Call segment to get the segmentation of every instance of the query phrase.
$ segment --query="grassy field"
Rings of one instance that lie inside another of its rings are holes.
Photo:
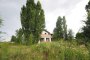
[[[12,43],[0,43],[0,60],[90,60],[89,57],[89,52],[87,48],[83,45],[79,45],[75,42],[70,42],[64,41],[60,40],[62,41],[47,43],[42,43],[30,46],[20,45],[19,45]]]

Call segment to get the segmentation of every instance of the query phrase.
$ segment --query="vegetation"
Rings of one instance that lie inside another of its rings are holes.
[[[59,16],[56,23],[56,27],[53,32],[53,36],[54,40],[58,40],[62,39],[67,40],[72,40],[74,38],[73,33],[73,32],[70,28],[67,32],[67,28],[66,19],[64,15],[62,19],[60,16]]]
[[[63,32],[62,23],[63,21],[61,17],[59,16],[56,23],[56,29],[55,27],[53,36],[56,40],[57,39],[63,38]]]
[[[67,28],[65,16],[62,18],[59,16],[56,23],[56,27],[53,32],[54,34],[53,33],[53,38],[58,40],[59,39],[63,39],[61,38],[66,39],[67,39]]]
[[[0,28],[2,25],[2,19],[0,17]]]
[[[11,42],[16,42],[17,38],[16,40],[16,36],[13,35],[11,38]]]
[[[0,60],[89,60],[89,53],[87,48],[83,45],[78,45],[77,42],[73,41],[71,42],[61,40],[57,42],[46,43],[42,43],[29,46],[21,45],[17,45],[13,43],[0,43]]]
[[[2,20],[0,18],[0,28],[2,24]],[[0,33],[1,35],[1,30]]]
[[[85,8],[87,12],[87,20],[85,22],[84,20],[85,26],[83,26],[82,31],[77,33],[76,36],[76,38],[79,43],[83,43],[86,44],[87,47],[87,43],[90,42],[90,2],[89,0],[88,5],[87,4]]]
[[[0,17],[0,28],[1,28],[3,24],[3,21]],[[4,32],[0,31],[0,37],[1,39],[1,34]]]
[[[16,42],[14,43],[22,44],[23,42],[23,35],[22,37],[23,33],[23,32],[21,28],[18,30],[16,30],[16,35],[14,37],[14,34],[11,38],[11,42]]]
[[[44,31],[45,25],[45,21],[44,12],[39,1],[36,3],[35,4],[34,0],[27,0],[26,6],[23,6],[21,9],[21,22],[22,28],[21,28],[15,32],[17,33],[16,36],[16,41],[14,41],[15,39],[11,41],[21,44],[29,45],[33,44],[38,43],[38,41],[40,38],[40,34],[42,31],[43,29]],[[30,39],[30,38],[32,38],[31,42]],[[13,36],[12,37],[13,39]]]
[[[66,19],[64,15],[63,18],[63,35],[65,40],[67,40],[68,39],[67,34],[67,30]]]
[[[78,43],[83,44],[85,43],[84,36],[83,32],[79,32],[77,33],[75,38],[76,38]]]
[[[27,1],[26,5],[21,8],[21,22],[22,28],[20,28],[20,29],[16,31],[16,35],[14,36],[12,36],[11,41],[10,43],[0,43],[0,60],[90,60],[90,0],[87,6],[86,4],[87,18],[86,22],[85,20],[85,25],[82,30],[83,30],[82,32],[78,32],[76,35],[76,39],[72,39],[74,38],[73,35],[73,31],[70,29],[67,33],[67,28],[65,16],[62,18],[59,16],[56,23],[56,27],[53,32],[54,32],[53,36],[54,40],[54,42],[50,42],[37,44],[34,43],[37,43],[40,38],[40,34],[45,27],[45,21],[44,12],[39,1],[36,3],[35,4],[34,0],[27,0]],[[0,18],[0,28],[1,26],[2,21]],[[24,44],[26,45],[23,45]]]
[[[21,10],[22,10],[21,13],[21,22],[23,33],[23,35],[24,39],[23,39],[25,44],[26,44],[27,46],[28,42],[31,42],[31,45],[33,42],[33,44],[38,42],[39,38],[40,38],[39,34],[41,33],[45,26],[45,23],[44,12],[39,1],[38,1],[36,5],[34,1],[35,0],[27,0],[26,6],[23,6]],[[31,34],[34,36],[33,39],[33,41],[32,41],[28,41],[31,39],[29,39]]]
[[[73,32],[70,28],[68,31],[68,35],[66,36],[68,36],[68,40],[73,40],[74,39]]]
[[[85,42],[90,42],[90,2],[89,0],[88,5],[86,5],[87,16],[87,20],[85,22],[85,26],[83,28],[83,33],[85,41],[84,39]]]

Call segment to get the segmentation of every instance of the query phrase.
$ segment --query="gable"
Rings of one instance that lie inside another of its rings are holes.
[[[45,31],[42,31],[42,34],[47,34],[48,36],[49,33]]]

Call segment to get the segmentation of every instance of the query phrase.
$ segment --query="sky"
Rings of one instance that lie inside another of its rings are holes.
[[[90,0],[38,0],[41,2],[42,6],[43,10],[44,8],[45,16],[45,22],[46,26],[45,30],[46,29],[50,32],[52,33],[54,28],[55,28],[56,24],[56,23],[58,16],[62,16],[61,17],[65,16],[66,18],[68,29],[72,29],[74,33],[74,34],[78,32],[83,25],[83,22],[81,21],[86,20],[86,15],[85,6],[88,2]],[[11,36],[14,35],[15,35],[15,31],[21,27],[20,18],[20,14],[21,8],[24,4],[25,6],[26,0],[0,0],[0,19],[1,17],[4,21],[3,20],[3,25],[0,29],[2,31],[6,33],[7,34],[2,34],[3,38],[2,36],[2,39],[7,40],[9,41]],[[35,0],[36,3],[37,0]]]

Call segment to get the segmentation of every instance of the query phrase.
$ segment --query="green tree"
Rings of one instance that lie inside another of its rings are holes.
[[[45,26],[45,19],[44,12],[39,1],[38,1],[36,6],[36,10],[35,23],[35,28],[34,26],[35,30],[34,28],[35,32],[33,33],[35,37],[35,38],[34,42],[37,43],[40,38],[40,33],[41,35],[42,30],[44,30]]]
[[[67,39],[67,30],[66,19],[64,15],[63,18],[63,36],[66,41]]]
[[[78,32],[76,35],[76,39],[83,39],[84,37],[84,36],[82,32]]]
[[[3,24],[2,25],[3,21],[0,17],[0,28],[1,28]],[[5,32],[0,31],[0,37],[1,39],[1,34]]]
[[[62,39],[63,37],[63,19],[59,16],[56,23],[56,29],[55,27],[53,34],[54,32],[53,37],[55,39]]]
[[[21,28],[18,30],[16,30],[16,41],[15,42],[19,44],[22,44],[23,43],[22,39],[23,41],[22,36],[23,38],[23,32]]]
[[[34,21],[35,17],[35,5],[34,0],[27,0],[26,6],[23,6],[21,10],[22,10],[21,13],[21,23],[23,31],[24,36],[25,40],[24,38],[25,41],[24,41],[26,45],[28,43],[30,34],[32,32],[34,32],[34,23],[35,19]]]
[[[23,40],[23,31],[20,27],[20,29],[16,30],[16,35],[14,37],[14,34],[11,38],[11,42],[14,42],[19,44],[23,44],[24,43]]]
[[[0,17],[0,28],[2,25],[2,21],[3,21]]]
[[[90,9],[89,11],[90,7],[90,1],[89,1],[85,8],[87,12],[90,12]]]
[[[0,17],[0,26],[1,28],[2,24],[3,21]],[[0,35],[2,33],[0,30]]]
[[[79,32],[77,33],[75,38],[76,38],[78,43],[84,43],[84,37],[83,32]]]
[[[35,4],[34,0],[27,0],[26,6],[24,6],[20,9],[22,10],[21,13],[21,22],[23,33],[24,38],[26,45],[28,43],[30,35],[31,33],[34,37],[34,41],[33,39],[32,43],[37,43],[39,39],[40,35],[40,34],[44,28],[45,26],[45,21],[44,12],[39,1],[36,3]]]
[[[72,40],[74,38],[73,33],[73,32],[70,28],[68,31],[68,40]]]
[[[33,43],[32,42],[34,41],[34,37],[32,33],[31,33],[29,38],[28,45],[32,45]]]
[[[16,42],[16,36],[13,35],[11,38],[11,42]]]
[[[87,16],[87,20],[85,22],[85,26],[83,28],[83,33],[85,37],[85,41],[88,42],[90,42],[90,2],[89,0],[88,5],[86,5]]]

